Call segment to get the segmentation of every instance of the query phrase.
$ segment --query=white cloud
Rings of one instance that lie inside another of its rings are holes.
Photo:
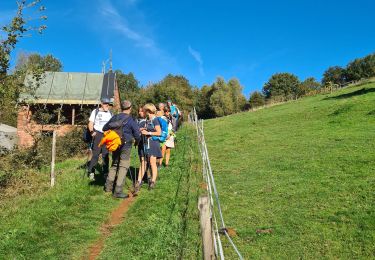
[[[135,42],[136,46],[145,48],[150,49],[154,51],[159,51],[155,44],[154,40],[138,32],[130,26],[128,21],[121,15],[119,13],[110,1],[106,0],[101,2],[100,9],[99,11],[102,16],[109,27],[115,29],[127,38]],[[135,3],[135,0],[131,1]]]
[[[191,55],[198,64],[199,66],[199,72],[201,76],[204,76],[205,75],[203,67],[203,62],[200,52],[199,53],[196,49],[195,51],[191,46],[188,46],[188,50]]]

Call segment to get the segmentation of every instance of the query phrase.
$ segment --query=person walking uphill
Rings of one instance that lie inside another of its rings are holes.
[[[141,135],[139,127],[135,120],[131,117],[131,113],[132,105],[130,101],[126,100],[121,103],[122,113],[119,114],[111,118],[111,120],[103,127],[103,131],[119,129],[123,128],[121,132],[122,136],[121,138],[122,142],[121,146],[113,153],[113,158],[112,165],[109,172],[105,185],[105,192],[112,192],[114,187],[113,196],[117,198],[126,198],[129,196],[123,193],[123,188],[127,172],[130,165],[130,157],[133,139],[135,139],[135,143],[139,143]]]
[[[153,189],[155,187],[155,183],[157,179],[158,172],[157,165],[157,159],[162,157],[159,141],[155,138],[159,137],[162,133],[160,124],[156,116],[156,108],[153,104],[149,103],[144,106],[143,109],[148,119],[147,124],[145,128],[141,128],[141,133],[146,136],[147,148],[147,154],[149,158],[149,162],[151,167],[152,177],[151,181],[149,185],[149,189]],[[136,189],[139,190],[140,183],[137,182]]]
[[[105,177],[108,173],[109,159],[109,152],[105,146],[99,147],[98,146],[103,136],[103,126],[111,119],[112,115],[109,109],[110,101],[108,98],[104,98],[101,100],[101,104],[100,108],[93,110],[91,114],[89,119],[88,128],[93,139],[92,142],[92,157],[89,164],[88,169],[88,174],[91,180],[94,180],[95,172],[94,167],[98,164],[99,155],[102,154],[103,168],[103,173]]]

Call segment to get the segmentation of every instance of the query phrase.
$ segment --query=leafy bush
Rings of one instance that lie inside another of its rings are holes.
[[[1,162],[0,167],[0,187],[6,186],[12,179],[34,170],[40,169],[49,165],[51,161],[52,137],[49,135],[40,135],[35,138],[35,142],[33,146],[27,149],[22,149],[18,148],[13,151],[1,155],[0,158]],[[61,137],[57,137],[56,144],[56,161],[58,162],[66,160],[66,159],[82,155],[87,147],[85,143],[81,139],[83,129],[78,127],[72,131]]]

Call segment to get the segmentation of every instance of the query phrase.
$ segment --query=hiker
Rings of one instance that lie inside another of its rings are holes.
[[[159,103],[158,106],[158,111],[164,111],[165,107],[166,107],[165,103]]]
[[[144,135],[143,134],[140,141],[138,144],[138,153],[140,161],[140,165],[137,182],[136,181],[134,194],[136,194],[139,190],[143,183],[142,181],[145,173],[147,169],[147,159],[145,144],[146,144],[145,139],[146,139]],[[139,115],[138,121],[138,125],[140,129],[145,128],[147,123],[143,107],[140,107],[138,111],[138,117]]]
[[[158,110],[156,114],[156,115],[159,121],[161,127],[162,133],[161,137],[162,137],[164,132],[164,138],[159,138],[159,141],[162,153],[162,157],[160,159],[159,158],[157,163],[158,165],[158,170],[160,170],[162,166],[163,156],[164,158],[163,150],[163,146],[164,148],[165,144],[168,134],[168,126],[169,122],[165,115],[164,115],[166,110],[170,110],[166,107],[165,106],[163,110]]]
[[[141,132],[146,138],[145,142],[146,142],[145,146],[147,147],[146,151],[151,169],[152,175],[151,181],[149,185],[149,189],[154,189],[158,173],[157,164],[157,159],[162,157],[161,152],[159,141],[154,139],[153,137],[157,137],[161,135],[161,127],[159,121],[156,116],[156,108],[153,104],[149,103],[144,106],[143,109],[147,117],[147,124],[145,128],[141,128]],[[138,186],[141,183],[137,183]]]
[[[162,157],[159,162],[160,167],[161,166],[163,162],[163,161],[165,157],[165,167],[167,167],[169,166],[170,154],[172,148],[173,150],[174,146],[174,141],[175,135],[173,129],[172,122],[172,118],[169,111],[168,107],[165,107],[164,113],[164,117],[165,117],[168,123],[168,135],[165,142],[163,143],[162,150]]]
[[[177,106],[170,100],[168,100],[167,103],[170,110],[170,112],[172,116],[172,122],[173,130],[176,132],[178,128],[178,124],[179,112]]]
[[[123,188],[127,172],[130,165],[130,157],[132,145],[132,142],[135,138],[135,143],[139,143],[141,135],[138,125],[135,121],[131,116],[132,105],[130,101],[126,100],[121,103],[122,113],[114,116],[103,128],[104,132],[111,129],[118,129],[122,127],[122,132],[121,130],[122,138],[121,136],[122,143],[120,147],[112,153],[112,165],[109,172],[105,185],[105,192],[112,192],[115,180],[116,179],[113,195],[115,198],[119,198],[123,199],[128,197],[128,195],[123,193]]]
[[[91,181],[95,179],[95,166],[97,165],[100,153],[102,156],[102,162],[103,160],[102,171],[105,178],[108,173],[109,161],[109,152],[105,146],[99,147],[98,146],[103,136],[103,126],[111,119],[112,115],[109,109],[111,102],[109,98],[102,98],[100,107],[92,111],[89,119],[88,128],[92,137],[91,147],[92,149],[92,156],[88,168],[88,175]]]

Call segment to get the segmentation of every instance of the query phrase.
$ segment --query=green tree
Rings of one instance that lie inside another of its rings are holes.
[[[365,58],[360,58],[356,59],[348,64],[346,69],[345,74],[347,81],[358,80],[365,78],[375,77],[375,54],[371,54],[364,57]]]
[[[0,106],[7,109],[0,111],[0,122],[9,124],[15,126],[16,124],[16,105],[19,94],[21,91],[23,86],[18,75],[8,75],[8,71],[10,67],[10,60],[11,54],[19,41],[25,34],[37,30],[40,34],[46,27],[44,24],[37,27],[31,27],[27,26],[30,19],[24,17],[24,10],[30,8],[38,8],[40,13],[46,9],[40,4],[41,0],[30,1],[23,0],[17,2],[18,6],[17,13],[10,23],[1,29],[5,33],[5,37],[1,38],[0,43]],[[47,17],[42,15],[40,18],[44,21]]]
[[[310,92],[314,90],[317,90],[321,88],[321,84],[319,82],[318,83],[314,77],[308,77],[310,78],[306,78],[303,82],[301,82],[297,89],[297,97],[301,97],[304,96]]]
[[[197,111],[198,117],[204,119],[211,118],[215,116],[215,112],[211,109],[210,104],[210,99],[212,95],[214,92],[214,90],[212,86],[205,85],[200,89],[196,88],[194,91],[194,105]]]
[[[287,99],[296,98],[298,93],[298,87],[300,84],[298,77],[290,73],[279,73],[272,75],[268,82],[264,84],[263,90],[263,94],[264,94],[266,98],[280,97],[280,96],[285,99]]]
[[[56,58],[50,54],[43,56],[37,53],[28,54],[22,53],[18,56],[18,58],[17,63],[15,67],[15,71],[18,72],[25,73],[28,71],[50,71],[57,72],[62,71],[63,66],[60,60]]]
[[[143,104],[147,102],[151,102],[155,104],[161,102],[165,102],[169,99],[176,103],[181,111],[190,111],[193,106],[193,89],[188,80],[183,76],[179,75],[175,75],[169,74],[164,79],[157,83],[152,84],[141,90],[141,99]]]
[[[334,67],[330,67],[324,72],[322,81],[322,85],[325,86],[331,83],[332,84],[336,84],[340,85],[345,83],[346,81],[346,76],[345,78],[346,72],[347,71],[343,68],[339,66],[332,66]]]
[[[130,72],[127,74],[124,73],[120,70],[116,70],[115,73],[121,100],[129,100],[133,103],[135,107],[139,107],[141,100],[141,95],[139,82],[136,78],[132,72]],[[133,115],[137,115],[137,110],[133,108]]]
[[[229,92],[231,96],[232,100],[234,104],[234,113],[239,112],[244,110],[246,103],[246,99],[244,95],[242,93],[243,88],[240,83],[238,79],[234,78],[232,79],[230,79],[227,84],[229,89]]]
[[[219,77],[218,77],[216,81],[213,85],[212,87],[213,89],[213,93],[210,98],[210,107],[214,113],[216,117],[219,117],[229,115],[234,113],[235,111],[235,103],[234,105],[232,94],[228,85],[223,78]]]
[[[265,99],[261,92],[257,91],[253,91],[255,92],[251,93],[249,101],[250,108],[254,108],[262,106],[265,104]]]

